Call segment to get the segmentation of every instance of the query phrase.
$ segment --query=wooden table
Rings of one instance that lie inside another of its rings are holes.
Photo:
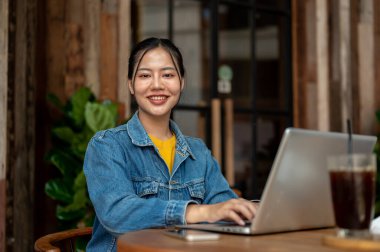
[[[118,252],[166,252],[191,251],[199,252],[203,251],[212,252],[223,252],[236,251],[240,252],[251,251],[264,252],[268,251],[272,252],[276,251],[287,252],[301,251],[316,252],[324,252],[345,251],[323,245],[322,242],[322,237],[334,234],[334,229],[324,229],[273,234],[269,235],[247,236],[243,235],[221,234],[221,238],[217,241],[198,241],[190,242],[170,237],[164,234],[164,229],[149,229],[145,230],[127,233],[119,237],[118,242]]]

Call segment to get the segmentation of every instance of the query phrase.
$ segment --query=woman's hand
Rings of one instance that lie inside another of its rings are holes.
[[[237,199],[232,199],[225,202],[215,204],[205,205],[201,205],[191,204],[187,206],[186,213],[186,222],[189,223],[203,222],[205,221],[210,223],[215,222],[222,220],[226,220],[233,221],[241,225],[245,224],[244,220],[251,220],[255,216],[257,209],[258,204],[241,198]]]

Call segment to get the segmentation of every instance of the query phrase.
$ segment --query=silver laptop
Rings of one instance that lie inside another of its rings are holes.
[[[346,153],[348,144],[348,135],[344,133],[326,132],[292,128],[287,128],[284,133],[262,196],[260,206],[255,217],[245,227],[233,223],[199,224],[180,225],[176,227],[184,228],[251,235],[319,228],[334,226],[334,219],[326,161],[327,156]],[[353,152],[364,153],[372,153],[377,138],[373,136],[356,135],[352,136]]]

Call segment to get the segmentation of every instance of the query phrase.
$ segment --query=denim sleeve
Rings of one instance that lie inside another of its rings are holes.
[[[222,173],[220,167],[215,159],[211,154],[211,153],[207,148],[207,170],[205,179],[206,193],[204,201],[205,204],[212,204],[226,201],[230,199],[239,197],[232,191],[229,185]]]
[[[185,224],[185,212],[187,205],[193,201],[187,201],[173,200],[167,201],[156,198],[146,199],[138,197],[135,193],[132,182],[128,176],[128,160],[126,160],[123,150],[119,144],[110,133],[99,134],[92,138],[87,148],[84,164],[84,172],[86,177],[89,195],[100,223],[106,230],[116,237],[128,231],[179,224]]]

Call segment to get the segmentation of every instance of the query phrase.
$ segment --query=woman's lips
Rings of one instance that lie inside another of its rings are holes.
[[[168,97],[169,96],[160,95],[156,95],[154,96],[148,96],[149,101],[154,104],[157,105],[159,105],[163,104],[167,101]]]

